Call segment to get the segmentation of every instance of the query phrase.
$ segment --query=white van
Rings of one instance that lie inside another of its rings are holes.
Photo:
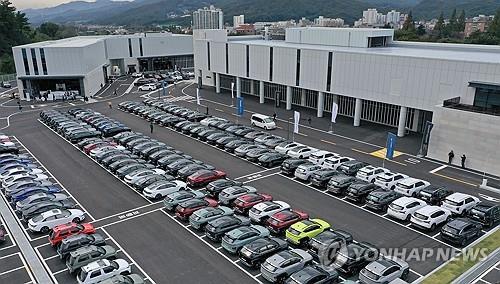
[[[268,130],[277,128],[276,127],[276,125],[274,121],[271,117],[265,115],[259,114],[253,114],[251,117],[251,125],[254,126],[262,128]]]

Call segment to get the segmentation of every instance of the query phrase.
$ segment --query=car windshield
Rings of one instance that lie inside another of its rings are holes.
[[[420,213],[416,212],[415,212],[414,216],[418,218],[423,220],[427,220],[429,217]]]
[[[300,235],[300,231],[299,231],[295,229],[290,227],[288,230],[291,234],[296,235]]]
[[[472,215],[480,216],[484,216],[485,214],[485,212],[477,209],[481,207],[479,207],[477,208],[470,209],[472,210],[470,211]],[[480,208],[483,209],[485,208]]]
[[[36,216],[33,218],[34,223],[35,222],[39,222],[43,220],[43,216],[41,214]]]
[[[400,183],[399,182],[398,187],[405,189],[411,189],[414,187],[411,185],[406,184]]]
[[[392,176],[380,176],[376,178],[384,182],[388,182],[392,181]]]
[[[458,202],[453,200],[448,199],[447,198],[444,202],[450,205],[455,206],[461,206],[463,203],[463,201]]]
[[[272,123],[273,121],[273,119],[271,118],[264,118],[263,121],[265,123]]]
[[[378,280],[380,277],[381,276],[373,272],[368,269],[364,268],[362,271],[362,275],[363,274],[368,278],[375,280]]]
[[[444,226],[443,229],[444,231],[454,235],[458,235],[460,231],[461,230],[458,230],[454,228],[448,226]]]

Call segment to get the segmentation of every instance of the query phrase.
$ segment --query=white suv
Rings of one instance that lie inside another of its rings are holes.
[[[377,176],[375,179],[375,185],[385,189],[389,189],[393,190],[398,182],[403,179],[408,178],[408,176],[400,173],[395,173],[390,172]]]
[[[414,212],[410,220],[411,224],[421,228],[433,231],[440,225],[445,223],[451,217],[451,213],[449,210],[442,208],[438,206],[430,206],[428,205]]]
[[[462,215],[469,211],[473,207],[481,201],[478,198],[467,194],[457,192],[450,195],[445,198],[441,206],[441,207],[446,209],[452,212],[453,214]]]
[[[143,84],[145,85],[141,85],[138,89],[141,91],[151,91],[156,90],[156,85],[154,84]]]
[[[416,197],[421,190],[429,186],[430,184],[429,182],[422,180],[409,177],[402,180],[397,183],[394,189],[394,191],[406,196],[411,196]]]
[[[425,202],[419,199],[411,197],[402,197],[393,201],[389,206],[387,211],[388,215],[400,220],[404,220],[409,221],[413,213],[427,205]]]
[[[359,170],[356,175],[356,178],[364,181],[374,183],[377,176],[384,174],[389,172],[389,170],[381,167],[375,167],[370,165],[365,167],[364,167]]]
[[[347,157],[329,157],[331,158],[326,158],[323,162],[322,166],[326,168],[328,168],[336,170],[339,166],[348,161],[354,160],[353,158]]]
[[[311,175],[315,172],[322,169],[322,167],[321,166],[307,163],[307,164],[300,165],[295,171],[294,175],[295,177],[296,178],[301,180],[308,181]]]
[[[318,165],[322,165],[325,159],[333,157],[340,157],[339,155],[328,151],[320,150],[318,151],[313,153],[309,156],[308,160],[313,163]]]
[[[288,151],[296,147],[301,146],[305,146],[301,144],[296,142],[285,141],[277,145],[275,148],[276,151],[282,154],[287,154]]]
[[[105,259],[101,259],[84,266],[81,270],[77,277],[78,284],[92,284],[97,283],[117,275],[122,274],[127,274],[131,273],[131,269],[130,265],[126,260],[122,259],[111,260]]]
[[[285,210],[289,209],[290,207],[291,206],[287,203],[282,201],[268,201],[260,203],[259,203],[253,206],[249,211],[249,216],[251,220],[257,223],[260,223],[264,221],[268,218],[275,213]]]

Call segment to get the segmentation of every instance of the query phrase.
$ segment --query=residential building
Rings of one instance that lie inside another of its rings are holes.
[[[447,153],[452,149],[457,153],[466,153],[468,166],[475,169],[500,175],[499,128],[500,66],[500,46],[407,42],[393,41],[393,29],[308,27],[286,29],[285,40],[267,40],[254,38],[230,37],[222,31],[201,32],[194,35],[195,71],[199,86],[213,87],[217,93],[231,89],[231,82],[235,83],[236,96],[253,96],[262,103],[274,103],[278,99],[288,110],[304,108],[314,109],[319,118],[330,114],[333,102],[337,103],[339,115],[352,118],[353,125],[357,126],[366,121],[394,127],[398,136],[403,136],[408,132],[424,133],[428,122],[432,122],[434,127],[424,146],[429,157],[447,161]],[[455,129],[457,135],[450,135],[447,125],[456,115],[470,118]],[[445,102],[458,97],[461,101],[452,108]],[[481,137],[478,141],[469,137]]]
[[[223,11],[222,10],[211,5],[210,7],[205,7],[193,12],[193,30],[198,29],[224,29]]]
[[[487,29],[490,23],[493,19],[493,16],[491,16],[479,15],[479,16],[472,18],[466,19],[465,25],[464,34],[465,37],[469,37],[472,33],[477,32],[485,32]]]
[[[317,17],[319,18],[314,19],[314,26],[325,27],[340,27],[344,26],[344,20],[340,18],[332,19],[334,18],[326,18],[322,16]]]
[[[241,24],[236,28],[234,30],[237,35],[254,35],[257,33],[253,24]]]
[[[12,48],[17,76],[19,91],[21,99],[28,100],[38,97],[43,91],[75,91],[81,96],[93,96],[106,83],[113,77],[131,73],[179,68],[193,68],[193,43],[192,36],[166,33],[142,33],[133,35],[91,36],[83,36],[51,41],[40,42],[18,46]]]
[[[391,11],[387,13],[386,18],[386,23],[391,24],[394,26],[398,26],[400,22],[400,17],[401,13],[394,10],[391,10]]]
[[[233,26],[234,28],[238,28],[241,25],[245,23],[244,19],[244,15],[239,15],[237,16],[233,16]]]

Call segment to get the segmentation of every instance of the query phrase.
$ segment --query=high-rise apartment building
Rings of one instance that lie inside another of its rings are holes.
[[[234,28],[238,28],[241,25],[245,23],[244,19],[244,15],[236,15],[238,16],[233,16],[233,26]]]
[[[210,7],[205,7],[194,12],[193,13],[193,29],[224,29],[223,14],[222,10],[211,5]]]

